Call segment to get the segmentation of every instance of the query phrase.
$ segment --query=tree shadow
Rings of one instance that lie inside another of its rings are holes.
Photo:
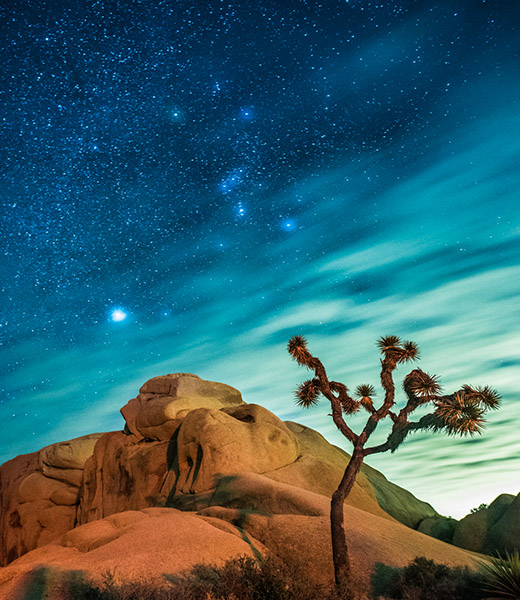
[[[176,488],[179,480],[180,470],[177,448],[177,443],[180,427],[178,427],[173,434],[169,441],[166,454],[167,472],[159,493],[161,498],[165,498],[163,505],[169,507],[176,492]]]
[[[236,509],[236,517],[228,522],[236,528],[242,538],[250,547],[254,557],[258,562],[263,560],[262,554],[252,541],[246,530],[251,514],[269,516],[269,514],[257,510],[253,507],[244,507],[242,499],[239,503],[235,492],[231,491],[230,486],[238,477],[234,475],[215,474],[215,488],[205,493],[193,494],[178,493],[179,481],[181,472],[178,453],[178,439],[180,428],[179,426],[170,438],[167,449],[167,473],[161,488],[161,496],[165,498],[163,506],[171,508],[175,508],[182,511],[196,512],[214,506]],[[203,448],[199,445],[195,462],[190,463],[186,481],[194,482],[197,478],[201,468],[203,457]]]
[[[76,570],[74,571],[63,571],[59,569],[51,567],[39,567],[25,574],[21,583],[21,587],[23,591],[21,596],[22,600],[46,600],[50,598],[49,592],[54,593],[58,588],[60,591],[60,596],[77,599],[86,597],[93,598],[97,597],[90,594],[94,589],[91,582],[87,577],[85,571]]]
[[[253,542],[246,530],[248,524],[252,515],[267,516],[271,514],[256,509],[252,506],[244,506],[244,500],[237,498],[236,491],[232,490],[231,484],[239,478],[237,475],[224,475],[216,474],[216,488],[205,493],[195,494],[186,494],[170,495],[167,502],[166,506],[183,511],[198,512],[207,508],[214,507],[220,507],[236,510],[236,516],[228,522],[236,528],[239,533],[241,538],[248,544],[256,560],[259,561],[263,560],[262,554]]]

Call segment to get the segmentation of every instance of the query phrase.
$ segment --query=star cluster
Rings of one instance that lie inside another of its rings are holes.
[[[490,386],[509,388],[520,357],[512,351],[508,335],[519,324],[517,311],[509,300],[519,291],[518,140],[518,6],[492,0],[467,3],[352,0],[265,2],[90,1],[80,4],[14,2],[2,9],[1,148],[3,258],[0,327],[4,368],[0,413],[11,423],[2,460],[60,438],[89,432],[71,424],[79,411],[86,427],[117,411],[146,377],[184,370],[230,383],[280,413],[302,420],[287,403],[291,393],[284,374],[292,372],[283,345],[291,333],[314,334],[329,347],[346,332],[365,345],[389,330],[430,344],[432,359],[454,379],[450,365],[488,376]],[[495,340],[490,355],[463,362],[491,334]],[[354,352],[352,373],[363,371],[365,360]],[[446,352],[439,351],[448,332],[457,335]],[[501,322],[483,305],[504,307]]]

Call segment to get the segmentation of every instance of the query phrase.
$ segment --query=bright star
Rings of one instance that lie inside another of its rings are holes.
[[[179,124],[183,124],[185,119],[184,118],[185,113],[180,109],[176,107],[175,107],[171,109],[170,108],[169,115],[170,121]]]
[[[240,114],[241,118],[246,121],[250,121],[254,118],[254,113],[252,108],[245,108],[241,109]]]
[[[114,322],[119,322],[125,320],[127,317],[127,313],[123,310],[118,308],[113,310],[110,315],[110,319]]]

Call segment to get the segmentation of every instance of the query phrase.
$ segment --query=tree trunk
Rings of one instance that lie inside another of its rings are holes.
[[[363,461],[364,456],[361,448],[355,448],[344,473],[343,477],[339,486],[332,496],[330,517],[333,560],[334,567],[336,588],[344,592],[348,591],[350,579],[350,564],[344,528],[344,502],[352,488]]]

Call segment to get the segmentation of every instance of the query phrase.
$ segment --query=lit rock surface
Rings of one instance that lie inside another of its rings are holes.
[[[177,493],[188,494],[203,492],[215,488],[217,475],[221,476],[241,472],[262,473],[280,468],[294,462],[299,457],[299,450],[296,438],[278,417],[261,406],[251,404],[229,409],[218,410],[201,408],[190,412],[185,418],[180,426],[177,441],[179,473],[175,488]]]
[[[181,572],[199,563],[220,564],[231,557],[243,555],[265,554],[266,550],[262,544],[252,538],[244,541],[242,531],[225,521],[183,513],[174,509],[152,508],[141,511],[127,511],[73,529],[52,544],[29,552],[4,569],[0,569],[0,599],[19,600],[30,598],[60,598],[61,585],[66,579],[66,572],[76,571],[76,576],[99,582],[108,570],[114,573],[116,580],[128,580],[147,579],[157,582],[166,582],[164,576]]]
[[[95,445],[101,434],[94,434],[50,445],[35,453],[18,457],[0,466],[0,521],[1,529],[0,557],[3,565],[28,551],[46,544],[57,538],[74,526],[84,463],[92,453]]]
[[[254,495],[263,487],[260,480],[266,479],[271,498],[264,507],[275,506],[279,512],[272,514],[268,512],[221,506],[210,507],[195,514],[168,508],[155,508],[120,513],[73,529],[56,542],[28,553],[0,571],[0,599],[24,600],[29,590],[34,594],[46,592],[52,599],[71,571],[80,572],[83,579],[99,581],[108,569],[121,581],[149,579],[157,585],[166,582],[165,576],[182,572],[197,563],[221,564],[224,560],[241,555],[259,556],[271,552],[296,562],[310,580],[330,585],[333,579],[328,510],[330,501],[324,496],[272,481],[260,475],[247,475],[248,494],[255,487]],[[475,565],[475,558],[465,551],[419,533],[393,520],[382,518],[350,506],[345,506],[345,521],[354,578],[360,586],[369,589],[371,573],[376,563],[401,567],[420,554],[448,565]]]
[[[237,406],[243,402],[240,392],[230,386],[221,383],[206,381],[193,374],[179,373],[156,377],[146,382],[141,388],[137,397],[131,400],[121,410],[127,429],[139,439],[146,438],[154,440],[169,440],[180,422],[189,412],[197,408],[208,408],[219,409],[229,406]]]

